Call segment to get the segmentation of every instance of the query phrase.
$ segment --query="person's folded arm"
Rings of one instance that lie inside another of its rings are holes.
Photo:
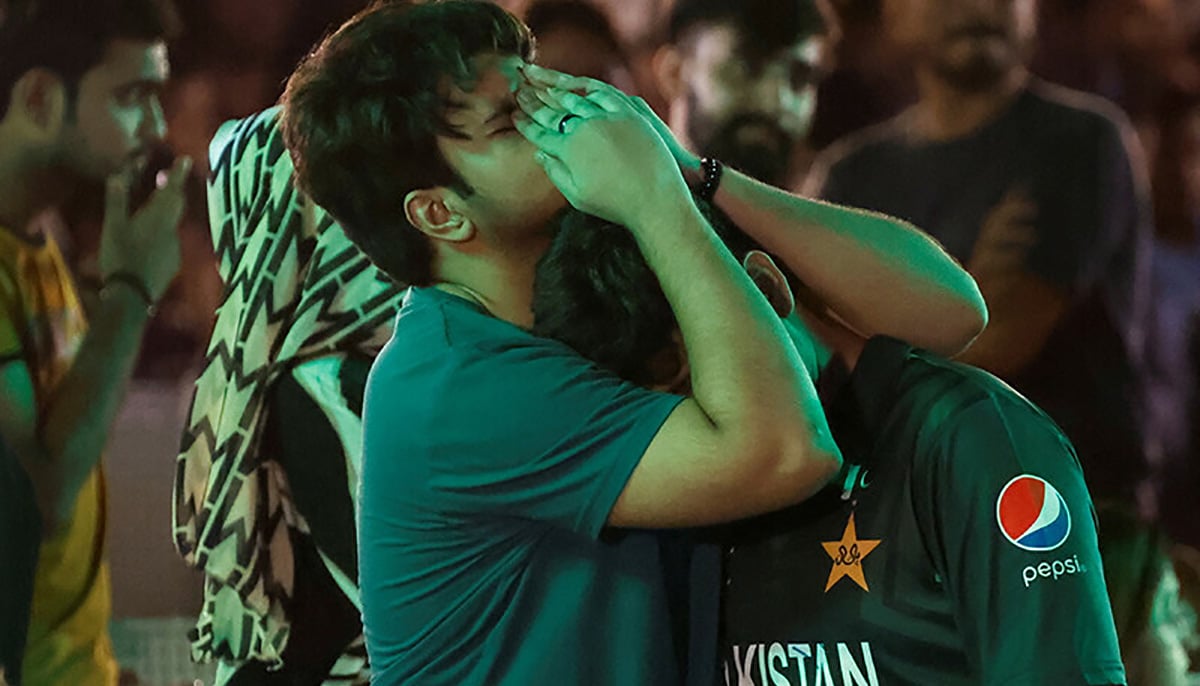
[[[840,452],[833,441],[810,378],[777,314],[715,235],[684,192],[673,205],[659,208],[649,227],[630,226],[676,315],[688,354],[693,396],[677,406],[651,441],[609,516],[611,526],[692,526],[732,520],[793,505],[820,489],[840,466]]]
[[[888,335],[944,355],[959,353],[985,328],[988,310],[973,278],[932,238],[905,221],[877,213],[814,200],[763,184],[731,169],[725,169],[713,201],[739,227],[785,263],[845,323],[865,337]]]

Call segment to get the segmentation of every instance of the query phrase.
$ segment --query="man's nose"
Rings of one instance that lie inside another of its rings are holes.
[[[142,140],[148,142],[159,142],[165,138],[167,131],[167,125],[164,112],[158,96],[151,96],[145,106],[138,133]]]
[[[783,67],[769,68],[759,75],[750,94],[754,109],[777,120],[799,109],[802,98],[802,89],[795,84],[788,69]]]
[[[777,116],[782,110],[783,105],[787,97],[787,82],[782,78],[777,69],[769,68],[759,74],[751,89],[750,96],[752,101],[753,109],[772,116]]]

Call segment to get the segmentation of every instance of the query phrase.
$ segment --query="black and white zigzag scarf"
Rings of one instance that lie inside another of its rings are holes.
[[[296,362],[354,351],[374,355],[388,338],[400,305],[402,290],[376,270],[326,214],[293,188],[293,167],[277,127],[278,108],[222,126],[210,148],[211,168],[208,198],[212,236],[226,290],[196,388],[175,475],[174,534],[176,546],[187,563],[205,572],[204,603],[194,636],[193,655],[197,660],[260,661],[277,666],[290,633],[285,601],[293,591],[294,569],[288,526],[307,533],[307,524],[292,504],[285,475],[271,455],[263,454],[262,432],[267,388]]]

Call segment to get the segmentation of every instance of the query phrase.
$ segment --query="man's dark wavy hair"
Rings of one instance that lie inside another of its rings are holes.
[[[532,35],[518,19],[492,3],[474,0],[448,0],[420,3],[394,0],[376,3],[347,21],[308,55],[289,79],[282,100],[281,128],[295,165],[299,187],[337,218],[351,240],[381,269],[403,285],[428,285],[432,280],[432,248],[427,237],[407,222],[402,201],[412,190],[442,186],[471,191],[437,148],[437,136],[459,136],[446,122],[445,88],[448,82],[464,85],[473,77],[472,58],[489,52],[531,58],[533,48]]]
[[[174,39],[181,27],[177,9],[171,0],[0,0],[0,119],[8,113],[13,88],[19,79],[32,69],[41,68],[55,73],[66,87],[72,110],[80,79],[104,59],[105,52],[114,40],[153,41]]]
[[[649,361],[675,343],[673,336],[679,324],[656,276],[646,262],[632,234],[626,228],[570,208],[559,215],[557,235],[537,266],[533,300],[534,334],[563,342],[575,351],[622,378],[647,386],[662,382],[654,377]],[[699,202],[702,212],[737,259],[759,246],[734,226],[715,208]]]

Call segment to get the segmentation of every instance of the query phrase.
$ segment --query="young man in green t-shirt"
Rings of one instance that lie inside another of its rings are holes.
[[[412,284],[393,338],[374,364],[366,392],[359,539],[364,624],[376,683],[631,684],[677,682],[682,678],[670,637],[658,539],[629,529],[698,525],[735,519],[794,503],[818,489],[840,464],[807,375],[774,313],[698,214],[683,178],[703,168],[631,100],[600,83],[581,83],[585,96],[554,91],[531,83],[532,40],[520,22],[489,3],[380,4],[351,19],[317,48],[288,81],[281,124],[303,190],[331,212],[374,263],[402,283]],[[846,320],[872,333],[925,334],[929,344],[952,352],[964,346],[983,324],[983,308],[972,283],[937,246],[901,222],[797,198],[729,171],[719,185],[719,167],[709,163],[703,180],[719,204],[761,235],[796,244],[797,267]],[[551,219],[569,203],[630,227],[668,295],[691,349],[691,397],[652,393],[601,371],[560,344],[530,335],[533,269],[552,238]],[[834,278],[834,264],[861,265],[862,281]]]

